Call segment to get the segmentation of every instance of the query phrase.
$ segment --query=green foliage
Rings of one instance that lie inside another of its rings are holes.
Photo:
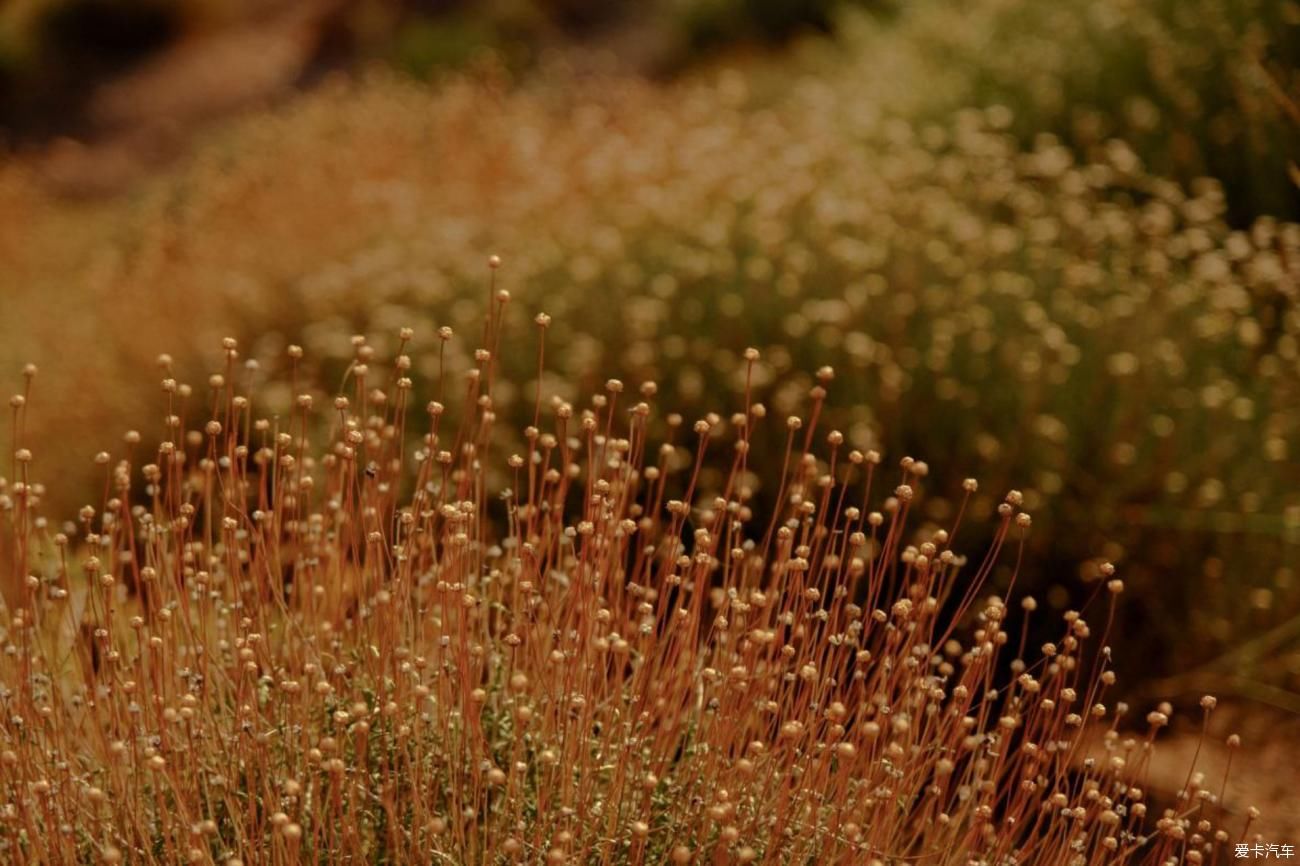
[[[1029,0],[983,0],[974,4],[935,0],[911,6],[895,30],[881,31],[880,38],[907,42],[926,59],[913,84],[937,115],[958,106],[1003,104],[1013,109],[1017,136],[1027,143],[1043,132],[1052,132],[1083,154],[1094,153],[1113,137],[1126,140],[1152,172],[1187,182],[1199,176],[1214,176],[1225,185],[1232,222],[1242,226],[1262,212],[1292,218],[1300,213],[1300,196],[1287,178],[1287,164],[1300,150],[1300,130],[1287,110],[1285,93],[1295,94],[1295,71],[1300,65],[1300,7],[1292,0],[1063,0],[1046,4]]]
[[[400,69],[419,78],[427,78],[435,72],[464,67],[476,58],[493,50],[496,45],[496,34],[486,22],[467,15],[458,14],[435,18],[420,17],[402,24],[396,32],[391,53],[394,64]]]

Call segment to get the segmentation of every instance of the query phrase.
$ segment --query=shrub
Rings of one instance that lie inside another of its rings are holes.
[[[1300,138],[1285,94],[1294,92],[1300,61],[1300,6],[1289,0],[1113,0],[1040,3],[1029,0],[989,0],[972,4],[937,1],[907,5],[898,22],[882,27],[864,19],[851,29],[868,38],[868,58],[899,43],[915,62],[902,82],[916,104],[940,117],[957,107],[1004,105],[1013,110],[1015,134],[1028,145],[1040,133],[1051,132],[1088,159],[1114,138],[1125,140],[1151,172],[1188,184],[1206,175],[1223,183],[1233,224],[1244,227],[1263,213],[1294,220],[1300,213],[1300,193],[1288,179],[1288,167],[1300,147]],[[871,64],[863,74],[880,74],[880,64]]]
[[[509,293],[498,290],[466,376],[442,376],[448,332],[434,350],[410,353],[411,331],[401,332],[391,365],[356,336],[346,379],[333,396],[310,387],[296,345],[285,352],[290,405],[282,411],[255,386],[263,372],[225,339],[223,368],[199,388],[178,384],[171,359],[162,358],[164,426],[157,446],[131,433],[117,455],[98,455],[104,494],[59,533],[39,514],[42,493],[25,429],[35,370],[14,402],[13,480],[3,483],[3,557],[24,580],[5,612],[0,674],[0,846],[12,862],[248,862],[845,863],[940,855],[945,862],[1210,863],[1244,833],[1222,825],[1221,791],[1189,768],[1187,787],[1170,809],[1149,802],[1142,773],[1168,706],[1149,713],[1145,732],[1124,733],[1126,706],[1107,702],[1115,677],[1107,644],[1123,582],[1107,564],[1099,630],[1071,610],[1041,653],[1025,651],[1034,602],[987,584],[999,561],[1017,562],[1031,521],[1016,490],[997,507],[989,554],[968,566],[962,540],[975,481],[965,480],[945,529],[915,524],[929,467],[908,457],[894,470],[819,421],[832,371],[822,370],[807,406],[778,425],[782,463],[757,463],[749,446],[771,432],[766,408],[750,399],[692,422],[668,414],[657,444],[652,382],[632,391],[613,379],[580,406],[530,388],[533,419],[516,454],[501,436],[494,397],[508,384],[496,360],[526,347],[502,329]],[[411,374],[427,353],[438,360],[437,401],[413,406]],[[705,455],[718,450],[730,466],[714,496],[703,479]],[[753,509],[759,479],[775,492],[768,521]],[[753,382],[759,353],[746,352],[738,373]],[[537,317],[541,364],[550,321]],[[459,427],[447,421],[451,403],[464,403]]]
[[[119,430],[146,410],[149,397],[126,374],[173,344],[167,333],[194,333],[197,346],[234,332],[263,357],[298,342],[334,377],[351,361],[344,332],[390,332],[404,322],[473,330],[483,311],[476,261],[465,249],[515,249],[506,278],[523,308],[553,312],[557,347],[545,385],[568,400],[611,377],[658,380],[681,411],[698,414],[739,399],[737,360],[750,344],[765,352],[754,398],[786,414],[814,382],[806,372],[831,362],[841,375],[825,409],[827,420],[862,444],[895,453],[943,454],[953,466],[983,466],[988,488],[1021,487],[1042,528],[1025,551],[1035,590],[1056,611],[1080,602],[1075,575],[1095,576],[1099,557],[1118,563],[1134,589],[1161,598],[1161,619],[1125,622],[1124,634],[1141,641],[1143,674],[1164,674],[1214,660],[1244,633],[1267,630],[1300,614],[1295,568],[1300,526],[1300,466],[1288,435],[1300,422],[1300,317],[1294,304],[1300,229],[1268,218],[1243,231],[1226,225],[1222,188],[1207,180],[1187,188],[1151,174],[1118,142],[1086,163],[1048,136],[1026,151],[1008,130],[1016,117],[1003,109],[965,112],[921,125],[877,111],[872,84],[846,72],[771,84],[760,71],[692,81],[662,90],[635,82],[552,79],[507,95],[476,82],[454,82],[437,94],[388,79],[324,90],[290,107],[251,119],[212,143],[186,172],[113,209],[102,231],[15,205],[13,320],[25,323],[8,352],[74,344],[85,349],[38,359],[73,382],[89,364],[121,386],[62,399],[56,425],[34,420],[60,466],[85,460],[62,432],[96,424]],[[522,427],[530,416],[531,358],[507,353],[498,413]],[[1250,665],[1250,676],[1300,688],[1300,657],[1292,639]],[[74,292],[60,309],[86,313],[44,320],[43,292]],[[942,494],[927,498],[924,518],[945,521],[955,503]],[[976,533],[998,500],[975,497]],[[936,465],[936,489],[954,490],[961,478]],[[448,347],[449,370],[472,366],[469,352]],[[1167,593],[1171,574],[1186,582],[1186,592]]]

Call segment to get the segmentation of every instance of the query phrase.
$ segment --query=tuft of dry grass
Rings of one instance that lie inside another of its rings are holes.
[[[800,409],[783,418],[752,397],[761,353],[746,350],[739,363],[743,398],[693,421],[655,407],[656,385],[609,380],[579,403],[552,396],[539,374],[527,395],[533,422],[513,438],[497,416],[502,354],[530,344],[503,329],[510,293],[493,287],[469,368],[452,374],[442,364],[456,338],[446,327],[426,353],[412,353],[413,331],[402,329],[387,363],[365,337],[353,337],[344,383],[333,393],[314,388],[299,347],[289,346],[276,376],[290,391],[288,410],[268,413],[264,370],[226,338],[223,367],[201,386],[184,385],[171,358],[161,358],[163,423],[96,457],[103,493],[62,528],[43,517],[27,416],[35,369],[12,404],[13,458],[0,489],[0,561],[23,581],[6,601],[0,633],[0,848],[7,863],[820,863],[1085,864],[1226,862],[1252,819],[1224,811],[1222,779],[1205,779],[1192,765],[1174,802],[1152,803],[1143,778],[1167,705],[1138,720],[1107,695],[1116,682],[1108,643],[1123,582],[1105,563],[1090,623],[1083,610],[1064,613],[1051,644],[1026,646],[1037,603],[1014,592],[1031,519],[1015,489],[996,506],[988,554],[970,563],[963,552],[974,479],[949,492],[958,506],[941,526],[920,517],[930,467],[909,456],[892,468],[823,420],[834,370],[821,368]],[[411,376],[428,356],[434,400],[418,406]],[[532,348],[545,366],[550,317],[538,315]],[[779,462],[752,460],[763,438],[776,439]],[[989,576],[1010,566],[1010,586],[994,591]]]
[[[1300,465],[1291,433],[1300,425],[1300,225],[1264,218],[1245,230],[1227,225],[1223,189],[1211,179],[1183,187],[1149,171],[1129,145],[1111,139],[1081,155],[1050,135],[1024,146],[1016,113],[994,105],[923,122],[892,91],[924,89],[844,63],[819,74],[747,69],[693,77],[669,86],[552,71],[510,90],[484,80],[456,79],[435,91],[386,77],[327,85],[301,99],[241,121],[209,142],[189,166],[128,200],[73,209],[40,201],[39,182],[3,171],[13,260],[0,301],[16,333],[0,344],[12,364],[32,358],[58,382],[83,382],[89,365],[115,386],[37,395],[60,409],[32,415],[49,465],[86,466],[79,429],[121,429],[150,409],[148,388],[130,373],[164,350],[197,365],[199,347],[232,333],[258,358],[299,343],[327,376],[341,375],[351,356],[345,333],[393,334],[403,324],[476,329],[483,313],[477,250],[512,249],[509,282],[521,320],[543,307],[556,316],[546,388],[570,401],[609,378],[658,381],[679,411],[698,416],[742,398],[741,353],[752,344],[766,359],[751,386],[777,414],[791,414],[824,363],[842,371],[824,417],[862,446],[898,453],[944,454],[923,517],[948,520],[961,467],[979,465],[988,490],[1019,486],[1041,524],[1025,550],[1036,594],[1058,612],[1082,601],[1074,575],[1096,576],[1101,558],[1120,564],[1133,590],[1160,600],[1166,618],[1125,622],[1124,635],[1161,635],[1139,648],[1159,676],[1215,660],[1218,675],[1246,670],[1225,655],[1243,636],[1300,622]],[[531,354],[504,353],[497,405],[510,436],[530,417]],[[1254,656],[1248,676],[1300,694],[1300,646],[1293,632],[1274,652]],[[981,493],[971,503],[982,550],[999,498]],[[420,402],[431,400],[432,357],[415,359]],[[455,342],[447,347],[448,370],[470,369],[473,355]],[[778,444],[755,442],[764,466],[782,459]],[[1189,581],[1187,593],[1166,594],[1169,573]],[[285,412],[284,388],[267,397]],[[862,62],[896,68],[869,51]]]

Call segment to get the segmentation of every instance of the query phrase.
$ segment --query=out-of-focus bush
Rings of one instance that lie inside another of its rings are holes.
[[[695,52],[744,39],[779,42],[801,31],[830,33],[836,11],[845,4],[844,0],[707,0],[698,3],[686,2],[675,3],[673,13],[685,35],[686,45]]]
[[[1047,604],[1069,606],[1091,589],[1098,556],[1116,561],[1140,599],[1124,632],[1142,643],[1146,674],[1213,658],[1241,636],[1300,614],[1295,568],[1300,530],[1300,316],[1295,300],[1300,227],[1270,219],[1231,229],[1218,182],[1179,185],[1148,173],[1132,149],[1114,141],[1083,162],[1063,142],[1041,135],[1028,151],[1017,143],[1015,114],[1004,108],[962,112],[939,123],[915,124],[880,112],[856,71],[791,80],[778,92],[756,94],[738,73],[661,89],[630,82],[544,81],[511,95],[455,82],[436,93],[394,80],[328,88],[285,109],[246,121],[206,149],[193,167],[113,215],[106,240],[78,252],[73,239],[47,271],[29,255],[22,279],[28,293],[58,285],[70,298],[56,328],[80,336],[76,353],[54,338],[25,345],[46,381],[65,381],[99,355],[114,384],[61,399],[60,424],[100,431],[105,445],[160,405],[150,388],[118,387],[162,350],[183,358],[230,332],[268,364],[292,341],[345,366],[352,348],[338,333],[419,329],[413,374],[427,399],[437,378],[436,325],[471,334],[480,327],[489,251],[506,256],[500,283],[514,293],[512,339],[501,348],[504,383],[493,395],[503,424],[527,416],[536,346],[532,313],[553,313],[544,391],[568,397],[617,376],[633,387],[653,377],[677,406],[726,419],[738,405],[745,347],[764,351],[757,394],[777,414],[805,401],[819,366],[836,367],[825,418],[855,446],[934,459],[927,519],[947,523],[963,474],[981,477],[976,518],[992,510],[1008,487],[1020,487],[1036,521],[1024,551]],[[1300,685],[1300,653],[1293,643],[1274,648],[1261,675]],[[447,346],[449,371],[468,369],[470,340]],[[783,442],[755,442],[751,460],[780,461]],[[56,452],[59,430],[42,430],[47,453]],[[958,545],[975,551],[986,541],[969,534]]]
[[[317,72],[381,61],[422,79],[470,67],[485,59],[512,71],[531,69],[550,48],[580,44],[587,48],[609,48],[625,70],[678,72],[740,42],[774,46],[803,33],[830,33],[837,10],[845,6],[881,8],[891,0],[710,0],[704,2],[604,0],[306,0],[295,10],[294,0],[22,0],[0,7],[0,127],[27,138],[76,131],[83,107],[99,85],[148,58],[184,34],[210,34],[234,26],[275,28],[278,21],[312,20],[311,33],[292,35],[311,42],[308,80]]]
[[[498,51],[496,32],[484,22],[465,16],[451,16],[439,19],[423,18],[404,23],[395,36],[391,48],[392,59],[399,68],[421,77],[426,77],[436,71],[463,68],[485,53]]]
[[[1300,150],[1300,132],[1287,112],[1285,94],[1295,95],[1300,84],[1300,5],[1292,0],[1061,0],[1045,3],[1028,0],[982,0],[973,4],[936,0],[911,4],[886,27],[868,20],[850,28],[876,47],[887,41],[904,43],[925,58],[912,84],[916,98],[942,116],[956,106],[1002,104],[1013,109],[1015,134],[1026,144],[1041,132],[1052,132],[1082,155],[1095,156],[1112,137],[1126,140],[1151,172],[1188,182],[1203,175],[1218,178],[1226,190],[1230,219],[1239,226],[1264,213],[1293,218],[1300,214],[1300,194],[1287,180],[1288,164]],[[882,74],[865,67],[864,74]]]
[[[636,42],[635,59],[623,55],[623,67],[655,72],[678,72],[737,44],[778,45],[802,34],[831,34],[838,11],[847,6],[865,8],[885,5],[857,0],[705,0],[701,2],[662,0],[640,4],[622,0],[496,0],[483,3],[383,0],[342,9],[338,24],[360,39],[361,53],[391,59],[397,67],[420,77],[463,68],[487,53],[504,66],[517,69],[533,66],[547,47],[577,42],[598,50],[606,40],[616,54],[625,46]]]
[[[0,11],[0,128],[20,128],[28,133],[66,127],[68,112],[75,112],[90,94],[94,84],[125,69],[173,39],[183,22],[180,5],[159,0],[37,0],[15,3]]]

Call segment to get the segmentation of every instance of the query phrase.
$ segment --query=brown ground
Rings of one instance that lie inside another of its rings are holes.
[[[1171,806],[1188,779],[1188,769],[1195,759],[1195,770],[1204,774],[1203,786],[1217,794],[1223,784],[1225,769],[1229,772],[1222,804],[1227,817],[1223,822],[1234,837],[1244,828],[1249,807],[1254,806],[1263,814],[1251,824],[1250,837],[1259,834],[1261,843],[1300,844],[1300,717],[1252,704],[1223,703],[1214,711],[1207,735],[1202,739],[1196,720],[1191,717],[1174,725],[1171,733],[1158,739],[1147,775],[1147,788],[1155,805]],[[1235,732],[1242,738],[1241,747],[1233,751],[1226,746],[1227,737]],[[1141,733],[1132,734],[1140,741]],[[1212,810],[1211,818],[1219,820]]]

